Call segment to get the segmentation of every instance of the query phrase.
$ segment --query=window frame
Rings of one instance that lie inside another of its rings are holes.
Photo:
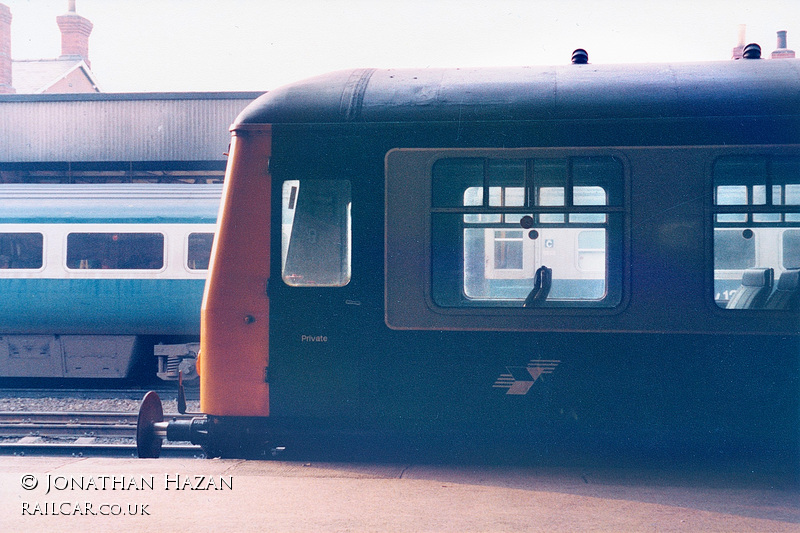
[[[575,287],[568,287],[572,281],[583,282],[594,278],[590,271],[577,268],[577,254],[574,260],[554,254],[550,258],[557,263],[561,261],[560,270],[571,268],[577,276],[563,278],[564,287],[561,295],[540,303],[536,308],[583,309],[615,309],[622,304],[624,297],[624,266],[615,267],[624,261],[629,206],[628,189],[628,171],[625,159],[615,152],[576,149],[550,157],[547,153],[536,153],[522,157],[514,157],[502,148],[474,157],[447,156],[447,149],[429,165],[429,195],[430,240],[439,242],[428,249],[435,255],[435,250],[455,249],[456,240],[442,240],[434,234],[443,231],[456,235],[457,224],[440,222],[446,217],[461,217],[460,230],[462,256],[443,261],[431,256],[431,276],[428,289],[430,304],[439,309],[514,308],[521,307],[525,299],[501,294],[479,296],[475,291],[469,292],[473,269],[468,267],[466,236],[468,229],[520,230],[527,234],[536,232],[531,227],[543,232],[563,232],[568,247],[576,254],[578,233],[587,229],[603,229],[606,236],[604,264],[602,295],[597,298],[566,296]],[[453,172],[452,167],[437,174],[437,165],[452,159],[454,169],[462,159],[466,174],[459,174],[452,193],[446,193],[436,183],[450,185],[446,178]],[[457,289],[454,275],[442,281],[441,264],[459,262],[463,278],[461,288]],[[496,270],[485,264],[481,280],[524,279],[533,283],[533,268],[526,278],[501,271],[499,276],[487,276],[487,272]],[[525,170],[521,176],[512,177],[492,175],[491,168],[505,165],[510,167],[514,163]],[[524,190],[522,203],[515,201],[507,205],[502,199],[504,189],[514,189],[516,199],[520,195],[517,189]],[[582,197],[598,187],[605,195],[602,202]],[[555,175],[537,174],[536,165],[549,166],[556,169]],[[543,190],[552,191],[561,200],[541,202]],[[530,227],[514,223],[526,216],[532,220]],[[464,181],[464,175],[472,175],[472,181]],[[457,196],[465,200],[456,206]],[[541,256],[539,262],[546,264],[548,260]],[[475,169],[483,167],[482,177]],[[450,230],[441,230],[441,226],[451,226]],[[608,259],[618,255],[617,263]],[[534,308],[526,307],[523,312],[531,312]],[[517,294],[521,287],[510,290]],[[483,180],[477,187],[475,179]],[[459,194],[459,186],[465,187]]]
[[[25,230],[13,231],[4,230],[0,232],[0,239],[6,235],[39,235],[41,240],[40,253],[40,264],[36,267],[27,267],[17,268],[9,266],[8,268],[0,267],[0,270],[8,273],[11,272],[39,272],[44,270],[46,266],[47,250],[47,239],[45,233],[40,231]],[[0,256],[2,253],[2,249],[0,249]]]
[[[165,271],[168,266],[168,238],[166,233],[162,231],[152,231],[132,230],[124,231],[90,230],[78,231],[71,229],[64,234],[64,243],[63,266],[67,272],[107,271],[112,272],[145,272],[154,274]],[[108,268],[98,267],[76,268],[70,266],[70,237],[74,235],[149,235],[161,237],[161,265],[156,268]]]
[[[625,311],[630,303],[631,181],[631,164],[623,148],[601,147],[450,148],[413,148],[397,147],[385,153],[385,175],[384,322],[392,330],[423,330],[572,331],[590,329]],[[619,263],[614,265],[619,277],[619,301],[614,307],[479,307],[461,308],[440,306],[433,300],[431,275],[432,265],[431,249],[446,244],[437,241],[431,231],[432,177],[431,169],[437,160],[446,157],[560,158],[574,156],[614,156],[622,165],[621,201],[622,209],[617,215],[621,233],[618,246]]]
[[[717,269],[717,231],[742,232],[743,238],[753,238],[754,264],[751,268],[773,268],[773,292],[782,272],[789,269],[785,264],[784,235],[790,231],[800,231],[800,201],[787,203],[787,191],[791,188],[796,199],[800,190],[800,172],[794,179],[782,180],[783,175],[775,169],[785,165],[800,165],[800,157],[795,153],[778,150],[740,149],[719,154],[711,158],[709,165],[709,200],[707,222],[709,226],[709,259],[708,263],[710,303],[715,311],[728,315],[732,312],[783,313],[788,311],[761,308],[727,309],[727,303],[739,286],[745,269]],[[719,203],[720,188],[740,189],[738,201]],[[731,177],[730,170],[723,167],[727,164],[732,166],[739,164],[744,170],[735,177]],[[781,241],[776,247],[773,241]],[[750,231],[750,237],[744,237]]]
[[[338,288],[348,286],[352,280],[352,251],[353,229],[352,213],[353,195],[352,180],[345,178],[323,179],[309,177],[280,180],[280,276],[284,285],[294,288]],[[339,245],[339,255],[331,254],[309,254],[309,248],[303,246],[303,242],[316,243]],[[310,267],[319,262],[309,256],[319,257],[339,257],[339,271],[320,269],[314,271]],[[339,230],[339,239],[327,239],[334,234],[330,231],[319,232],[327,227]],[[308,211],[300,211],[301,216],[298,222],[298,209],[302,206],[313,208]],[[322,194],[315,187],[321,190],[328,188],[330,196]],[[332,194],[337,188],[344,194],[336,197]],[[312,195],[307,197],[301,196],[307,190],[312,190]],[[306,233],[299,232],[299,237],[295,237],[295,231],[298,227]],[[319,202],[325,198],[328,202]],[[308,273],[313,275],[306,279]],[[337,209],[344,206],[344,210]],[[323,278],[330,275],[330,279]]]
[[[208,272],[210,267],[212,248],[213,250],[213,242],[215,234],[214,232],[204,231],[189,231],[186,236],[183,257],[183,266],[187,271],[195,273],[204,272]],[[190,266],[190,259],[192,247],[191,244],[193,235],[211,235],[211,243],[209,247],[209,256],[207,262],[207,266],[204,268],[198,268]]]

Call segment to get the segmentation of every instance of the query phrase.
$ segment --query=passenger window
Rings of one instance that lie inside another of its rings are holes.
[[[724,229],[714,229],[714,254],[715,266],[720,272],[727,271],[742,271],[756,266],[756,235],[752,230]]]
[[[0,269],[40,269],[43,265],[43,235],[40,233],[0,233]]]
[[[548,298],[535,302],[540,307],[611,307],[621,301],[621,270],[624,173],[622,165],[616,158],[604,156],[540,159],[449,158],[437,160],[432,170],[432,294],[435,304],[444,307],[522,307],[534,287],[536,271],[544,265],[553,272]]]
[[[601,229],[599,230],[590,230],[580,231],[577,235],[577,268],[582,271],[591,272],[602,272],[605,270],[606,258],[606,231]]]
[[[783,273],[800,268],[800,180],[800,157],[732,156],[718,159],[713,166],[714,198],[713,216],[714,232],[714,292],[717,305],[724,308],[736,309],[777,308],[769,303],[769,297],[777,288],[777,282]]]
[[[210,257],[214,234],[212,233],[191,233],[188,238],[187,263],[187,268],[191,270],[207,270],[209,267]]]
[[[786,270],[796,269],[800,268],[800,230],[787,230],[783,232],[782,241],[782,250],[783,254],[782,261],[782,267]]]
[[[159,233],[69,233],[67,239],[67,268],[72,269],[150,270],[157,270],[164,267],[164,235]]]
[[[350,182],[343,180],[290,180],[283,183],[282,198],[282,231],[281,244],[282,278],[287,285],[295,286],[340,287],[348,284],[351,276],[351,195]]]

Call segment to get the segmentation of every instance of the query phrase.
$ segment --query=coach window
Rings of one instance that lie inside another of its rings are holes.
[[[434,302],[443,307],[521,307],[534,288],[537,270],[544,266],[551,270],[551,281],[547,298],[536,301],[536,307],[612,307],[621,301],[622,235],[624,174],[621,162],[610,156],[530,159],[456,158],[437,160],[432,169],[432,293]]]
[[[40,269],[43,265],[43,235],[40,233],[0,233],[0,269]]]
[[[800,230],[792,230],[790,229],[783,232],[781,245],[783,253],[782,260],[782,267],[787,270],[800,268]]]
[[[800,157],[760,156],[731,156],[718,159],[713,166],[714,198],[713,218],[714,232],[714,285],[715,301],[720,307],[733,309],[771,307],[767,299],[784,272],[800,268],[800,179]],[[733,298],[740,289],[753,293],[751,298]]]
[[[187,267],[191,270],[207,270],[209,267],[210,257],[214,234],[212,233],[191,233],[188,237],[187,262]]]
[[[348,284],[351,276],[351,190],[349,180],[290,180],[284,182],[282,188],[282,228],[281,246],[282,278],[289,286],[340,287]]]
[[[164,267],[164,235],[159,233],[69,233],[67,239],[67,269],[103,269],[126,270],[157,270]]]

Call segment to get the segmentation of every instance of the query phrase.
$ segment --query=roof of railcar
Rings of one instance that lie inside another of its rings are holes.
[[[214,223],[219,209],[222,185],[218,184],[68,184],[52,185],[30,184],[4,184],[0,189],[0,223],[210,223]]]
[[[273,90],[254,101],[237,118],[233,128],[243,124],[379,122],[409,121],[526,120],[770,115],[798,115],[800,111],[800,59],[748,60],[678,64],[574,65],[543,67],[437,69],[368,69],[334,72]]]

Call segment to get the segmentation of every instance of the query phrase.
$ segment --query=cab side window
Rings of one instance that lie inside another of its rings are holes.
[[[282,185],[282,226],[281,245],[282,279],[290,286],[340,287],[348,284],[351,276],[351,197],[350,182],[345,180],[287,180]]]

